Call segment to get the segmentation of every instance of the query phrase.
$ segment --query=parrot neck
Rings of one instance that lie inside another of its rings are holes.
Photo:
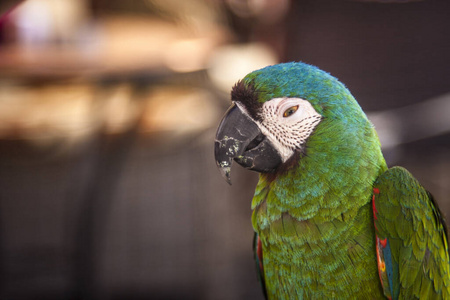
[[[261,174],[252,203],[252,209],[254,209],[253,224],[257,232],[272,222],[280,219],[282,214],[287,214],[299,221],[313,219],[322,222],[329,221],[339,217],[344,214],[354,214],[361,207],[369,202],[373,183],[378,176],[387,169],[376,133],[366,118],[366,125],[354,124],[355,129],[351,130],[353,124],[323,121],[322,129],[311,136],[307,144],[304,156],[299,159],[296,166],[280,174],[272,175]]]

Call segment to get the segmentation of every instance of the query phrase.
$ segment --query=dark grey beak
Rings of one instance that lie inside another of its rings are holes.
[[[215,144],[215,155],[216,163],[222,175],[230,185],[231,184],[230,173],[233,159],[242,166],[248,169],[260,172],[273,172],[282,161],[280,156],[267,138],[262,133],[256,123],[234,103],[228,110],[222,120],[217,130]]]

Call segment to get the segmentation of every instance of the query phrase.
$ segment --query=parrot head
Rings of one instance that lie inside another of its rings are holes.
[[[216,134],[215,145],[215,155],[216,163],[225,179],[231,184],[230,178],[231,166],[233,160],[245,168],[262,173],[279,174],[295,166],[301,161],[311,156],[314,151],[324,152],[328,155],[338,156],[350,154],[346,150],[349,143],[355,144],[354,137],[367,136],[368,139],[378,139],[372,134],[363,134],[374,130],[356,101],[344,85],[331,75],[313,66],[298,62],[292,62],[269,66],[251,73],[235,84],[231,92],[232,104],[221,121]]]

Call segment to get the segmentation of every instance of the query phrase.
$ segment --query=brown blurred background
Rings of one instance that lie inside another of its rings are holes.
[[[337,77],[351,90],[378,129],[388,164],[406,166],[436,197],[444,213],[450,214],[450,2],[445,0],[403,1],[291,0],[25,0],[7,0],[0,5],[0,299],[263,299],[254,269],[251,245],[252,234],[250,202],[258,175],[238,167],[233,170],[233,186],[228,186],[216,169],[213,154],[215,128],[229,104],[229,90],[235,81],[252,70],[278,62],[299,60],[316,65]]]

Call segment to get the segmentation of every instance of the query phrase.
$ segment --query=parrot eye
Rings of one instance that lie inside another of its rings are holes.
[[[290,116],[292,115],[298,110],[299,106],[300,105],[295,105],[297,106],[293,106],[289,108],[283,113],[283,117],[285,118]]]

